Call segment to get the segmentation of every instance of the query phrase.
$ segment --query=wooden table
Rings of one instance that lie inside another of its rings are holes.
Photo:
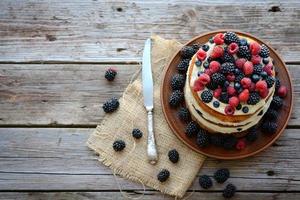
[[[122,199],[122,196],[110,170],[99,163],[95,155],[85,145],[87,138],[104,116],[101,105],[104,101],[113,96],[120,97],[130,78],[140,67],[141,51],[145,40],[152,32],[169,39],[176,39],[183,43],[200,33],[221,28],[237,29],[254,34],[268,42],[282,55],[293,77],[295,93],[295,102],[293,114],[288,126],[282,137],[271,147],[254,157],[237,161],[220,161],[208,158],[199,174],[212,174],[217,168],[228,167],[233,177],[229,180],[237,186],[238,192],[235,199],[277,200],[282,199],[300,199],[300,39],[300,0],[273,1],[269,0],[247,1],[230,0],[226,2],[221,0],[207,1],[151,1],[141,0],[132,2],[126,1],[75,1],[47,0],[43,1],[1,0],[0,5],[0,127],[0,199]],[[190,199],[221,199],[221,191],[225,185],[218,185],[208,192],[201,189],[196,178],[189,191],[195,191]],[[143,189],[140,185],[118,178],[122,185],[122,189],[136,197],[143,193]],[[108,84],[103,76],[105,69],[110,66],[115,66],[119,73],[115,82]],[[169,199],[148,187],[143,199]]]

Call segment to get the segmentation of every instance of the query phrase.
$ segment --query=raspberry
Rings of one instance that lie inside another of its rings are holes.
[[[217,88],[219,89],[215,89],[213,92],[213,96],[218,99],[220,97],[222,90],[221,88]]]
[[[252,55],[258,55],[259,54],[261,50],[261,46],[256,42],[251,42],[250,45],[250,51]]]
[[[235,108],[236,107],[239,105],[239,99],[235,96],[234,96],[230,98],[229,101],[229,105]]]
[[[210,76],[212,75],[212,71],[209,69],[205,69],[204,73]]]
[[[228,47],[228,51],[230,54],[234,54],[237,53],[237,52],[239,48],[238,44],[236,43],[231,43]]]
[[[249,90],[248,89],[244,89],[239,95],[239,100],[242,102],[247,102],[249,98]]]
[[[261,61],[261,57],[258,55],[252,55],[251,60],[251,62],[255,65],[260,63]]]
[[[204,73],[200,75],[199,78],[198,78],[201,84],[204,85],[208,84],[210,81],[210,76]]]
[[[220,63],[216,61],[211,61],[209,65],[209,67],[212,73],[215,73],[219,71],[220,69]]]
[[[197,56],[198,60],[202,61],[205,60],[205,59],[207,55],[207,54],[203,49],[199,49],[197,53]]]
[[[252,62],[249,61],[245,62],[245,63],[243,67],[244,74],[247,76],[247,75],[251,75],[253,72],[253,66]]]
[[[113,68],[108,68],[110,69],[106,70],[105,74],[105,78],[109,81],[113,81],[114,80],[116,75],[117,75],[117,71]]]
[[[222,45],[224,42],[224,34],[223,33],[219,33],[215,35],[213,39],[214,43],[218,45]]]
[[[251,83],[252,83],[250,78],[245,77],[241,80],[241,84],[244,89],[249,89],[251,87]]]
[[[184,58],[190,58],[196,53],[195,49],[191,46],[185,46],[181,49],[180,54],[181,52],[181,57]]]
[[[262,91],[262,92],[267,90],[268,86],[267,88],[267,84],[265,80],[261,80],[257,82],[256,85],[256,90],[258,91]]]
[[[247,60],[244,58],[238,58],[235,62],[236,67],[240,69],[242,69],[244,65]]]
[[[263,67],[263,71],[264,71],[270,76],[272,76],[272,72],[273,66],[269,64],[268,64]]]
[[[211,58],[213,59],[217,58],[222,57],[224,53],[224,49],[220,46],[215,46],[211,54]]]
[[[229,96],[234,96],[236,93],[236,91],[234,87],[230,86],[227,87],[227,92]]]
[[[246,146],[246,144],[245,139],[239,139],[236,145],[236,149],[241,150],[245,148]]]
[[[232,72],[230,75],[229,73],[226,77],[226,78],[229,82],[233,82],[235,80],[235,76]]]
[[[259,91],[259,93],[260,97],[264,99],[265,98],[268,96],[269,90],[267,89],[268,90]]]
[[[200,79],[197,79],[194,83],[193,90],[196,92],[200,91],[204,89],[204,85],[200,82]]]
[[[286,97],[287,93],[287,87],[285,86],[280,86],[277,92],[277,94],[278,96],[283,98]]]
[[[228,115],[233,115],[235,111],[235,108],[230,105],[227,105],[225,108],[225,114]]]
[[[250,92],[255,91],[256,86],[255,83],[252,82],[249,88],[249,90]]]

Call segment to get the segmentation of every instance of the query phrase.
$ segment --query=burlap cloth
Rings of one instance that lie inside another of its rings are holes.
[[[160,85],[163,68],[167,65],[174,54],[182,45],[174,40],[166,40],[156,36],[152,36],[152,68],[154,84],[154,129],[159,157],[158,163],[154,166],[148,163],[146,154],[147,136],[147,114],[143,105],[142,85],[140,77],[128,86],[120,99],[120,107],[116,112],[105,116],[102,122],[91,135],[87,143],[89,147],[99,154],[99,160],[105,165],[109,167],[117,174],[130,180],[138,182],[172,196],[183,197],[186,191],[193,181],[204,161],[205,157],[197,153],[190,149],[178,139],[170,129],[164,117],[160,101]],[[160,183],[157,179],[157,173],[163,168],[170,170],[170,177],[165,183]],[[180,161],[176,164],[171,163],[168,158],[168,151],[175,148],[180,153]],[[113,151],[112,144],[117,139],[123,139],[126,143],[126,147],[121,153]],[[139,140],[134,139],[131,134],[133,128],[139,128],[145,135]]]

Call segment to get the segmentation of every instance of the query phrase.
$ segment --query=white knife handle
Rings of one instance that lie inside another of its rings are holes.
[[[147,109],[148,121],[148,127],[147,150],[148,159],[151,164],[156,164],[158,157],[155,141],[155,138],[153,130],[153,120],[152,109]]]

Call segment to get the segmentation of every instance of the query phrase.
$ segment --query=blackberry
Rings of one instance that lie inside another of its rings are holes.
[[[229,102],[229,97],[227,93],[228,92],[222,92],[219,99],[220,101],[226,104]]]
[[[170,174],[170,173],[167,169],[163,169],[158,173],[157,178],[160,182],[164,182],[169,178]]]
[[[219,147],[223,146],[224,140],[224,136],[220,134],[215,134],[211,135],[210,139],[210,143],[214,145]]]
[[[270,76],[268,76],[265,80],[267,84],[267,87],[270,88],[272,87],[275,82],[274,78]]]
[[[196,53],[198,51],[201,46],[201,44],[197,43],[194,44],[193,43],[191,47],[195,50]]]
[[[235,81],[237,82],[241,82],[241,80],[246,76],[243,74],[241,75],[239,75],[235,77]]]
[[[203,102],[208,103],[211,101],[212,101],[213,97],[213,95],[211,91],[207,90],[203,91],[201,94],[201,98]]]
[[[283,100],[278,96],[274,96],[272,101],[270,107],[276,110],[280,109],[283,105]]]
[[[194,121],[192,121],[188,123],[186,129],[186,131],[185,132],[188,137],[191,137],[197,134],[199,130],[199,125]]]
[[[183,93],[181,91],[177,90],[176,89],[173,93],[172,91],[171,97],[170,95],[169,102],[170,106],[175,107],[179,106],[179,105],[183,100]]]
[[[233,197],[236,191],[236,187],[232,184],[228,184],[224,190],[223,191],[223,197],[225,198],[229,198]]]
[[[105,74],[105,78],[109,81],[113,81],[114,80],[116,75],[117,75],[117,71],[115,69],[109,68],[110,69],[106,70]]]
[[[116,152],[121,151],[126,147],[126,145],[124,141],[122,140],[116,140],[115,142],[114,140],[113,147],[113,148]]]
[[[227,50],[225,50],[224,53],[223,58],[223,62],[225,62],[234,63],[235,61],[234,57],[232,56],[234,55],[229,54]]]
[[[269,52],[270,54],[268,47],[266,45],[262,44],[261,47],[260,55],[262,58],[266,58],[269,57]]]
[[[188,68],[190,59],[182,59],[179,63],[177,67],[178,71],[182,73],[186,73]]]
[[[236,68],[235,69],[234,74],[235,76],[244,75],[244,74],[240,69]]]
[[[173,163],[177,163],[179,159],[179,154],[176,149],[173,149],[169,151],[168,154],[169,160]]]
[[[238,57],[243,58],[250,60],[251,58],[251,54],[248,47],[246,46],[240,46],[238,51],[237,53]]]
[[[225,148],[227,150],[231,150],[235,148],[237,142],[237,138],[233,136],[226,136],[224,139],[223,148]]]
[[[198,131],[196,142],[199,147],[205,147],[209,145],[209,136],[207,132],[205,130],[200,128],[199,133]]]
[[[102,107],[105,113],[111,113],[118,109],[119,105],[119,102],[117,98],[114,97],[104,103]]]
[[[220,68],[221,73],[226,74],[233,73],[235,70],[235,66],[234,64],[229,62],[226,62],[221,65],[221,70]]]
[[[236,34],[237,33],[231,32],[226,32],[224,37],[224,41],[227,45],[228,44],[235,42],[235,43],[239,44],[240,39],[238,37]]]
[[[180,54],[181,52],[181,57],[184,58],[191,58],[196,52],[196,50],[191,46],[185,46],[181,49]]]
[[[210,177],[206,175],[201,175],[199,178],[199,185],[204,189],[210,189],[208,188],[212,187],[213,183]]]
[[[211,80],[206,86],[208,89],[213,90],[217,89],[218,88],[218,84]]]
[[[180,90],[184,87],[185,83],[185,79],[184,75],[180,74],[176,74],[172,77],[171,82],[171,86],[173,90]]]
[[[187,108],[183,107],[181,107],[178,112],[178,116],[181,120],[186,122],[190,120],[191,116],[189,110]]]
[[[278,112],[275,110],[271,108],[269,108],[265,114],[265,117],[270,120],[277,120],[278,116]]]
[[[219,183],[223,183],[230,177],[230,173],[228,169],[226,168],[221,169],[217,170],[214,174],[214,179]]]
[[[226,80],[225,76],[223,74],[219,73],[214,73],[211,77],[212,81],[217,84],[219,85],[223,85]]]
[[[264,121],[261,127],[262,132],[270,134],[272,134],[276,133],[277,127],[278,127],[276,123],[274,122],[272,122],[268,120],[267,120],[265,121]]]
[[[246,140],[251,143],[257,140],[258,136],[258,130],[254,127],[253,127],[249,129],[249,131],[246,136]]]
[[[132,134],[133,137],[137,139],[139,139],[143,136],[143,132],[141,130],[137,129],[133,129]]]
[[[253,69],[253,73],[256,74],[260,74],[263,70],[263,66],[261,64],[257,64],[255,65],[254,65]]]
[[[275,90],[277,91],[281,85],[280,79],[276,78],[275,85]]]
[[[251,92],[249,98],[247,102],[249,105],[256,105],[260,100],[260,96],[258,92]]]

